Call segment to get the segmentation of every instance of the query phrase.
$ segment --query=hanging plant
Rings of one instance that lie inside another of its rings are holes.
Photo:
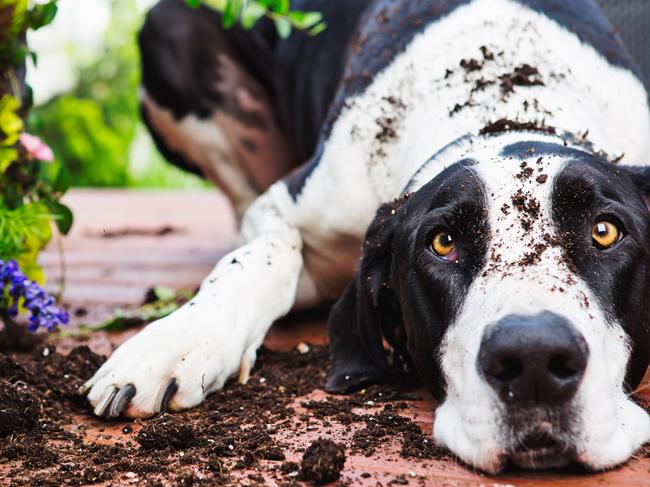
[[[238,22],[246,29],[251,29],[261,18],[266,17],[272,20],[280,37],[286,38],[290,36],[292,29],[303,31],[311,35],[316,35],[324,30],[326,26],[321,13],[316,11],[301,11],[291,10],[290,0],[185,0],[188,5],[194,8],[198,8],[203,3],[222,13],[222,23],[225,28],[230,28]]]

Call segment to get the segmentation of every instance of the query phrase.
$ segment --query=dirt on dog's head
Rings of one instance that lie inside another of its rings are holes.
[[[327,389],[343,392],[373,381],[392,380],[413,369],[438,400],[434,437],[471,466],[497,473],[509,463],[530,468],[554,467],[576,462],[596,471],[624,462],[650,437],[650,418],[628,395],[641,381],[650,357],[650,214],[644,201],[650,175],[610,163],[590,150],[568,146],[552,135],[507,134],[460,144],[428,162],[408,187],[414,193],[381,208],[367,234],[358,274],[332,312],[329,325],[334,359]]]

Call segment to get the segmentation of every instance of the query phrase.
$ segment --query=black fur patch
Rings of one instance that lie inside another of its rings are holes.
[[[345,391],[371,381],[389,380],[396,371],[390,371],[381,347],[382,336],[392,345],[395,362],[401,368],[413,364],[420,378],[439,401],[444,397],[446,388],[442,376],[438,350],[447,327],[454,319],[472,282],[484,264],[489,234],[482,181],[463,164],[459,163],[447,169],[407,199],[388,204],[381,208],[367,235],[362,262],[353,282],[334,309],[330,318],[330,335],[333,357],[333,365],[328,382],[331,390]],[[458,262],[444,261],[430,249],[434,234],[444,229],[453,235],[460,257]]]
[[[632,71],[638,78],[642,79],[641,73],[626,47],[597,3],[593,0],[516,0],[523,4],[555,21],[578,36],[582,42],[591,45],[612,64]]]

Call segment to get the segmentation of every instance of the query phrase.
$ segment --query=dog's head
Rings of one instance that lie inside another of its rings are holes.
[[[416,178],[428,183],[413,183],[415,192],[380,209],[368,232],[358,274],[332,312],[329,325],[334,361],[328,383],[329,391],[345,392],[368,382],[387,380],[398,369],[414,368],[439,402],[433,436],[467,463],[489,472],[499,472],[508,461],[520,466],[536,468],[578,462],[592,469],[604,469],[624,461],[650,437],[649,416],[628,397],[646,372],[650,353],[650,214],[644,202],[644,173],[616,166],[591,153],[543,138],[520,143],[504,137],[454,162],[433,159]],[[436,163],[448,166],[440,172],[432,168]],[[393,354],[386,355],[386,342]]]

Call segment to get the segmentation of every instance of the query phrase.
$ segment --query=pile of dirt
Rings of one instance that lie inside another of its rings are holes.
[[[19,382],[15,384],[5,380],[0,380],[0,439],[14,433],[29,431],[35,428],[38,424],[40,408],[40,402],[38,398],[38,393],[34,388]]]
[[[373,386],[352,395],[336,397],[316,393],[317,400],[308,398],[323,386],[329,364],[329,350],[324,347],[310,347],[306,353],[260,350],[256,367],[247,385],[232,383],[210,397],[199,407],[180,414],[165,414],[150,420],[103,422],[94,418],[90,406],[76,391],[105,360],[85,347],[78,347],[65,357],[50,346],[30,353],[0,355],[0,478],[12,478],[11,485],[79,485],[97,483],[164,483],[168,485],[261,484],[271,482],[289,485],[302,478],[316,483],[339,477],[347,454],[364,454],[368,451],[414,459],[446,459],[446,453],[434,447],[429,433],[424,433],[414,421],[398,414],[407,407],[406,401],[422,399],[416,392],[396,390],[392,387]],[[307,447],[304,431],[318,431],[323,440]],[[338,445],[335,449],[325,438],[336,439]]]
[[[310,481],[316,484],[323,484],[335,481],[339,479],[345,463],[345,447],[327,439],[320,438],[310,444],[303,456],[300,469],[300,476],[302,480]]]

